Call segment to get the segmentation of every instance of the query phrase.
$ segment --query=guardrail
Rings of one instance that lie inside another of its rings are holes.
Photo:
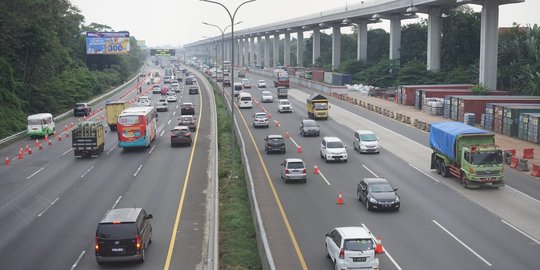
[[[143,65],[133,78],[126,82],[120,86],[88,102],[90,105],[97,103],[110,96],[115,94],[119,91],[123,90],[127,85],[131,83],[136,79],[137,79],[142,70],[146,67],[146,61]],[[19,132],[2,139],[0,139],[0,147],[13,141],[17,140],[21,138],[26,134],[26,130]],[[53,118],[56,123],[66,118],[69,114],[73,112],[71,109]]]

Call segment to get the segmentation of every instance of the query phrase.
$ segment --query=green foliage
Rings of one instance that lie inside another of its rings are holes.
[[[385,87],[394,86],[396,81],[399,69],[399,66],[397,62],[389,59],[386,59],[379,62],[360,72],[354,76],[358,81],[360,83],[366,85],[372,85],[380,87]]]
[[[419,23],[410,24],[402,27],[401,40],[401,62],[405,64],[413,60],[417,60],[421,62],[426,63],[427,59],[427,24],[425,20],[423,20]]]
[[[451,13],[446,17],[442,17],[441,62],[441,68],[445,70],[451,70],[455,68],[468,66],[478,61],[480,49],[480,14],[475,12],[466,6],[462,6],[460,12],[455,12]]]
[[[402,67],[397,78],[397,85],[426,84],[432,82],[432,75],[430,71],[428,71],[426,65],[422,62],[416,59],[415,59],[402,66]]]
[[[13,71],[10,65],[4,58],[0,57],[0,119],[3,119],[0,122],[0,137],[4,137],[22,130],[25,128],[26,117],[21,108],[22,103],[13,90],[15,88],[15,84],[13,76]]]
[[[481,84],[475,84],[471,89],[471,93],[472,91],[473,95],[485,95],[489,90],[488,88]]]

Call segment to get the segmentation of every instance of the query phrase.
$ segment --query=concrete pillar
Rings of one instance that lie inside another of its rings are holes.
[[[390,59],[395,60],[400,59],[400,55],[401,33],[401,19],[398,14],[390,19],[390,44],[389,57]]]
[[[303,30],[299,30],[297,33],[297,64],[295,64],[299,67],[302,67],[303,65],[304,59],[303,61],[304,51],[304,47]]]
[[[243,52],[244,48],[243,44],[244,45],[243,41],[240,37],[238,40],[238,62],[237,66],[243,66],[244,60],[244,54]]]
[[[262,37],[260,36],[257,37],[257,42],[256,46],[257,50],[256,57],[256,64],[257,66],[261,66],[262,64],[262,57],[263,53],[262,52],[263,50]]]
[[[338,25],[332,27],[332,68],[336,69],[338,68],[340,64],[341,50],[341,38],[340,27],[342,27]]]
[[[264,38],[264,45],[263,66],[268,67],[269,65],[269,59],[270,43],[270,39],[269,35],[265,35]]]
[[[279,33],[275,33],[277,34],[274,34],[273,55],[273,61],[272,66],[275,67],[278,65],[279,57]]]
[[[251,37],[250,40],[250,56],[249,60],[248,65],[249,66],[255,65],[255,56],[256,52],[255,43],[255,37]]]
[[[361,20],[357,22],[357,60],[367,60],[367,39],[368,35],[367,26],[367,21],[365,20]]]
[[[250,49],[249,38],[246,37],[244,40],[244,66],[249,66],[249,55]]]
[[[433,8],[429,10],[428,27],[428,33],[427,56],[427,69],[432,71],[436,71],[440,69],[440,61],[441,39],[441,8]]]
[[[479,83],[491,90],[497,90],[497,79],[498,37],[498,27],[499,7],[497,3],[487,2],[487,1],[483,3],[481,14],[481,36],[480,43]]]
[[[290,47],[290,33],[288,32],[286,32],[284,36],[284,65],[286,66],[290,66],[290,58],[291,54]]]
[[[312,60],[312,64],[315,65],[316,61],[320,56],[320,30],[319,28],[315,28],[314,27],[312,36],[313,38],[313,42],[312,47],[313,45]]]

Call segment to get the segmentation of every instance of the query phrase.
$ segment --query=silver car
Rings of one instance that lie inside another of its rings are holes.
[[[281,178],[287,183],[292,180],[299,181],[306,184],[307,178],[307,171],[304,163],[301,159],[295,158],[286,158],[281,164]]]

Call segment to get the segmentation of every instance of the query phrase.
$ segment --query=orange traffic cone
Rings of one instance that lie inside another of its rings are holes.
[[[39,145],[39,141],[36,137],[35,146],[36,147],[40,146]]]
[[[272,117],[271,113],[268,114],[268,119],[271,119]]]
[[[297,153],[302,153],[302,148],[303,147],[299,146],[297,148]]]
[[[53,131],[53,137],[56,137],[57,134],[56,131]]]
[[[275,126],[276,127],[280,127],[280,125],[278,121],[274,120]]]
[[[32,149],[30,148],[27,149],[27,154],[32,154]]]
[[[45,136],[45,141],[48,142],[49,142],[49,139],[47,133]]]
[[[57,137],[58,139],[58,141],[62,141],[62,136],[61,135]]]
[[[23,159],[23,150],[21,147],[18,155],[18,159],[21,159],[19,160]]]
[[[68,128],[67,125],[65,125],[64,130],[64,132],[67,132]]]
[[[314,165],[313,175],[314,174],[319,174],[319,170],[317,165]]]
[[[340,192],[339,191],[338,196],[337,204],[340,205],[344,204],[342,196],[342,192]]]
[[[6,157],[5,161],[5,165],[7,166],[10,165],[11,159],[10,161],[9,157]]]
[[[378,254],[384,253],[384,250],[382,244],[382,238],[383,237],[379,236],[377,237],[377,241],[375,253]]]
[[[26,144],[25,151],[25,152],[30,153],[31,153],[31,149],[30,149],[28,144]]]
[[[285,138],[287,138],[288,140],[289,136],[288,130],[285,134]]]
[[[42,144],[40,142],[38,148],[39,146],[39,150],[43,150]]]
[[[70,124],[71,129],[72,128],[74,127],[74,123],[72,121]],[[67,130],[67,125],[65,130],[66,132]]]
[[[86,114],[83,119],[85,122],[87,119]]]

